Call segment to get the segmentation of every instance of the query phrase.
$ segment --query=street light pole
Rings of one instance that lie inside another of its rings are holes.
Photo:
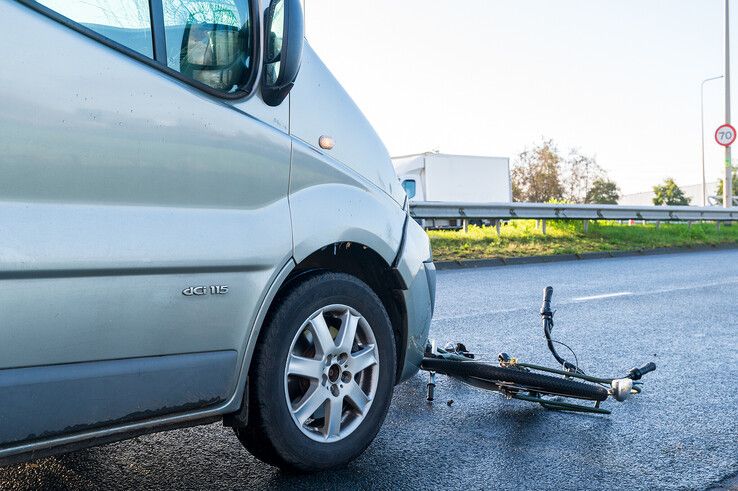
[[[707,194],[706,187],[705,156],[704,119],[704,87],[706,82],[720,79],[724,76],[719,76],[708,78],[702,81],[701,86],[701,132],[702,176],[702,206],[706,206],[706,199]]]
[[[729,0],[725,0],[725,70],[724,74],[725,80],[725,123],[730,125],[731,119],[730,74],[730,42],[729,19]],[[727,208],[732,206],[732,197],[733,193],[732,186],[732,165],[731,148],[729,145],[725,147],[725,166],[723,192],[723,206]]]

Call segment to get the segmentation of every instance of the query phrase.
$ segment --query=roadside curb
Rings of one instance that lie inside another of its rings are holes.
[[[659,255],[689,252],[697,252],[738,249],[738,244],[728,243],[722,244],[691,247],[687,246],[679,247],[671,247],[625,251],[607,251],[576,254],[567,254],[544,256],[536,256],[480,259],[449,261],[439,261],[435,262],[436,269],[443,270],[468,269],[514,265],[562,262],[567,261],[585,260],[626,257]]]

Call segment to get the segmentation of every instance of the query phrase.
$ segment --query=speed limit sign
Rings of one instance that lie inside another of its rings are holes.
[[[715,139],[718,144],[727,147],[732,145],[736,139],[736,129],[732,125],[728,124],[724,124],[717,129],[715,133]]]

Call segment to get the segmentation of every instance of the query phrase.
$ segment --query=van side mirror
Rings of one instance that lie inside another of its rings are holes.
[[[300,0],[272,0],[265,16],[265,37],[264,74],[262,82],[262,95],[265,102],[272,106],[277,106],[286,98],[293,86],[299,72],[301,61],[304,38],[304,19]]]

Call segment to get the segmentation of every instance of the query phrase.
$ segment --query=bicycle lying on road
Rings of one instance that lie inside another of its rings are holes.
[[[435,373],[441,373],[475,387],[497,391],[510,398],[536,403],[548,409],[605,414],[610,414],[610,410],[600,407],[601,403],[610,397],[621,402],[641,392],[641,377],[657,368],[653,361],[640,368],[633,368],[626,376],[618,378],[604,378],[588,375],[576,364],[570,362],[560,356],[554,344],[564,344],[552,338],[554,311],[550,310],[553,287],[545,287],[541,313],[544,332],[548,347],[561,368],[557,369],[523,362],[504,353],[498,354],[498,365],[475,360],[476,356],[460,343],[452,343],[444,348],[438,348],[433,341],[429,341],[420,369],[430,372],[427,398],[430,402],[434,399],[435,383]],[[567,402],[561,398],[593,401],[595,406],[588,406],[578,402]]]

